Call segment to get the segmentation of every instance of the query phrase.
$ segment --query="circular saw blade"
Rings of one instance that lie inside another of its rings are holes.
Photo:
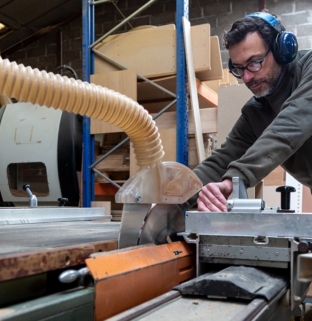
[[[162,244],[169,243],[176,240],[180,239],[177,235],[178,232],[183,232],[185,229],[185,219],[183,213],[181,209],[178,205],[172,204],[156,204],[149,212],[146,217],[141,232],[139,239],[138,244],[143,244],[152,243],[157,245]]]

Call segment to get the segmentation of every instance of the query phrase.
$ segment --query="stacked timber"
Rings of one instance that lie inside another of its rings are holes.
[[[141,105],[153,116],[173,101],[176,90],[176,30],[174,24],[159,27],[149,26],[142,26],[129,32],[109,36],[95,46],[95,74],[91,76],[91,82],[114,90],[123,94],[136,101]],[[185,36],[189,61],[188,70],[192,72],[188,74],[188,82],[193,91],[190,90],[190,96],[195,93],[197,106],[194,105],[194,100],[190,99],[188,138],[189,138],[189,167],[193,168],[204,158],[210,156],[215,135],[217,135],[218,87],[237,83],[236,79],[231,78],[227,70],[223,70],[218,36],[210,36],[210,24],[191,26]],[[130,142],[129,154],[122,148],[100,163],[96,167],[100,172],[121,183],[126,176],[118,177],[113,175],[128,172],[128,178],[135,174],[140,168],[136,165],[133,149]],[[163,161],[176,161],[176,107],[174,103],[168,110],[155,120],[161,136],[164,150],[165,154]],[[120,128],[99,120],[91,119],[91,134],[106,136],[115,133],[120,133]],[[97,157],[101,156],[108,146],[103,138],[98,138],[101,151]],[[144,81],[141,76],[149,79],[167,91],[163,91],[148,82]],[[97,174],[96,178],[97,184],[106,184],[105,180]],[[204,156],[199,157],[199,151],[198,141],[201,141],[200,146]],[[112,211],[121,210],[112,204]],[[129,162],[124,163],[128,156]],[[104,195],[100,195],[102,201]]]

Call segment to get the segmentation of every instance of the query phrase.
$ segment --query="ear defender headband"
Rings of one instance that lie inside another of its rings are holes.
[[[272,45],[272,51],[274,58],[278,63],[282,64],[286,64],[292,62],[295,58],[297,54],[298,50],[298,43],[295,35],[291,32],[287,32],[285,28],[281,24],[274,16],[268,13],[262,12],[256,12],[250,14],[244,17],[259,18],[269,24],[272,28],[276,30],[278,34],[277,35]]]
[[[277,31],[277,35],[273,42],[271,48],[275,61],[280,64],[286,64],[292,62],[295,58],[297,54],[298,50],[298,43],[295,35],[291,32],[287,32],[285,28],[281,24],[274,16],[268,13],[262,12],[256,12],[250,14],[244,17],[258,18],[261,19],[271,26],[275,30]],[[228,63],[230,71],[233,68],[232,63],[230,58]]]

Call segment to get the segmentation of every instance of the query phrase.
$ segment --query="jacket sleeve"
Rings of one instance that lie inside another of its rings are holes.
[[[242,177],[247,187],[253,187],[279,165],[283,163],[300,148],[303,144],[312,134],[312,92],[311,88],[312,78],[312,55],[303,65],[301,72],[296,72],[295,75],[300,75],[300,79],[294,79],[294,83],[299,84],[293,91],[291,95],[283,104],[281,110],[277,116],[250,148],[241,157],[233,158],[237,160],[230,163],[227,172],[223,175],[223,179],[238,176]]]
[[[254,142],[255,142],[256,138],[247,114],[243,113],[236,122],[232,130],[227,137],[225,142],[220,146],[222,147],[213,151],[212,155],[201,163],[193,170],[200,180],[205,185],[211,182],[220,182],[227,171],[229,163],[233,161],[233,159],[239,159]],[[185,203],[181,205],[182,210],[186,210],[195,206],[199,194],[196,194]],[[241,172],[239,176],[245,181],[247,179]]]

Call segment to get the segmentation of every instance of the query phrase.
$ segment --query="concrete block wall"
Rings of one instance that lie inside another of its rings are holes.
[[[66,64],[73,68],[81,79],[82,69],[82,58],[81,54],[82,42],[81,35],[82,29],[80,17],[50,34],[39,39],[7,57],[12,61],[43,70],[52,71],[61,64]],[[222,35],[224,31],[229,29],[232,23],[247,14],[259,10],[259,0],[189,0],[189,18],[192,25],[211,23],[211,35],[218,35],[220,40],[222,59],[225,68],[227,66],[228,54],[222,45]],[[271,13],[275,13],[287,29],[295,33],[298,39],[300,49],[312,48],[312,0],[265,0],[265,8]],[[176,0],[159,0],[130,21],[129,24],[123,26],[116,32],[124,32],[134,27],[145,25],[153,25],[157,26],[166,24],[175,23]],[[95,9],[95,38],[97,39],[121,22],[123,18],[113,3],[106,3],[101,5],[97,5]],[[149,1],[147,0],[118,0],[117,5],[124,16],[128,16]]]

